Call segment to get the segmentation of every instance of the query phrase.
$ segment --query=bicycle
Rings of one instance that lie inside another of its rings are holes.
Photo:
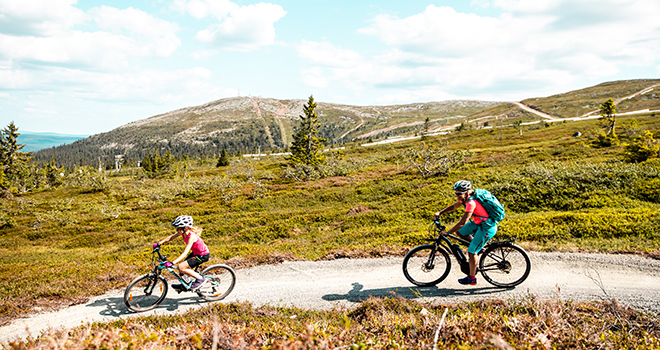
[[[153,248],[151,265],[152,263],[153,268],[152,272],[140,276],[133,280],[127,287],[124,294],[124,303],[129,310],[136,312],[141,312],[150,310],[154,308],[164,300],[168,291],[168,282],[162,275],[162,270],[167,270],[179,280],[181,284],[180,288],[172,287],[179,293],[186,291],[192,291],[191,287],[195,279],[177,272],[176,268],[172,266],[166,268],[167,257],[162,255],[160,251],[160,245]],[[214,301],[221,300],[231,293],[235,285],[236,279],[235,271],[229,266],[222,264],[215,264],[204,269],[199,273],[208,280],[203,286],[195,291],[202,299],[209,301]],[[199,265],[195,270],[198,271]]]
[[[440,233],[446,229],[439,221],[435,220],[430,229],[433,233],[437,234],[437,238],[425,238],[432,243],[419,246],[414,248],[408,252],[403,261],[403,271],[406,278],[412,283],[418,286],[434,286],[441,282],[448,276],[451,269],[451,262],[449,254],[453,255],[459,263],[462,273],[469,274],[469,263],[462,250],[460,245],[469,246],[469,241],[453,235],[444,236]],[[523,282],[529,275],[531,268],[531,263],[528,255],[524,249],[513,243],[517,238],[513,237],[506,240],[489,242],[483,247],[477,268],[477,272],[481,274],[487,282],[498,287],[514,287]],[[456,240],[460,244],[452,243],[449,238]]]

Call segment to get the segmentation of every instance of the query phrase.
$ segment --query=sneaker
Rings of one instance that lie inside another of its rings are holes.
[[[185,290],[185,287],[181,284],[172,284],[172,288],[176,291],[180,293],[180,292]]]
[[[477,283],[476,277],[466,276],[465,278],[461,279],[458,280],[459,283],[463,285],[476,285]]]
[[[191,286],[191,290],[195,291],[199,289],[202,285],[208,281],[205,277],[200,278],[202,279],[197,279]]]

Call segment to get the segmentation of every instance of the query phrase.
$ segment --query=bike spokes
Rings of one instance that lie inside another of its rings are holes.
[[[531,265],[529,258],[522,248],[511,244],[504,245],[495,245],[487,248],[480,260],[479,269],[480,272],[488,282],[494,285],[504,287],[509,287],[517,285],[523,282],[529,274]]]

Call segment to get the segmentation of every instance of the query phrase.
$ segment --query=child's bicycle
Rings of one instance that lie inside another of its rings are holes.
[[[124,302],[128,309],[135,312],[147,311],[153,309],[165,299],[168,291],[168,282],[161,274],[164,269],[168,271],[180,281],[182,287],[178,288],[172,287],[179,293],[186,291],[191,291],[190,287],[194,283],[194,279],[182,274],[178,273],[175,267],[166,267],[167,257],[160,254],[160,245],[153,248],[152,257],[153,272],[135,278],[127,287],[124,294]],[[198,273],[207,278],[207,282],[196,290],[197,295],[206,301],[215,301],[223,299],[230,294],[235,285],[236,279],[236,275],[233,269],[227,265],[217,264],[208,267]]]
[[[443,236],[439,233],[446,229],[439,221],[434,221],[430,229],[438,237],[424,239],[433,243],[414,247],[405,257],[403,261],[403,271],[406,278],[415,285],[422,286],[433,286],[443,281],[449,274],[451,267],[450,253],[458,260],[462,273],[469,274],[469,264],[459,244],[452,244],[448,237],[458,241],[461,245],[468,246],[469,242],[453,235]],[[514,244],[515,238],[510,238],[504,241],[496,241],[490,242],[483,247],[476,271],[481,273],[486,281],[498,287],[511,287],[519,285],[528,277],[531,267],[531,263],[528,255],[524,249]]]

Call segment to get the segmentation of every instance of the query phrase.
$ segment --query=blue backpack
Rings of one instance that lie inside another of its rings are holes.
[[[503,206],[493,194],[488,191],[484,189],[475,189],[473,198],[477,200],[484,208],[487,212],[490,218],[497,222],[502,221],[505,217],[505,211]]]

